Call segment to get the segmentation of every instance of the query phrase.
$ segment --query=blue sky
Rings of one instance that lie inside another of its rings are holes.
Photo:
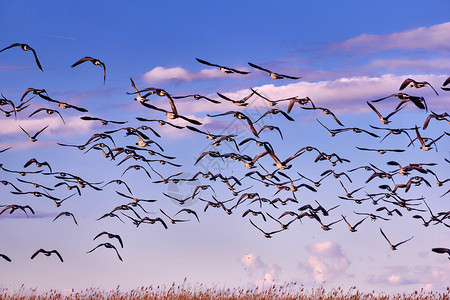
[[[117,129],[122,126],[81,120],[83,115],[128,122],[125,126],[142,126],[134,117],[157,119],[165,116],[133,101],[130,76],[139,89],[150,87],[163,88],[173,96],[199,93],[218,100],[217,91],[236,100],[250,94],[251,87],[270,99],[309,96],[316,106],[330,108],[347,127],[360,127],[380,135],[388,133],[368,126],[384,127],[365,102],[396,93],[405,78],[427,81],[438,90],[438,97],[429,86],[419,89],[406,88],[404,93],[425,97],[429,110],[441,113],[449,110],[449,94],[439,88],[448,76],[450,44],[447,1],[407,1],[364,3],[357,1],[312,3],[308,2],[235,1],[219,3],[203,1],[169,3],[140,1],[134,4],[42,1],[39,6],[26,0],[0,3],[0,49],[17,42],[27,44],[35,49],[45,72],[38,69],[31,53],[14,48],[0,52],[0,91],[17,105],[27,87],[45,88],[51,98],[89,109],[88,113],[59,109],[66,122],[54,115],[37,114],[28,119],[28,114],[41,107],[58,107],[36,96],[17,118],[0,117],[0,148],[13,148],[0,154],[3,167],[12,170],[40,170],[36,166],[22,167],[31,158],[49,162],[53,170],[69,172],[93,183],[121,179],[129,184],[135,197],[159,200],[142,204],[151,216],[162,216],[159,208],[172,215],[184,208],[161,193],[187,197],[197,185],[211,185],[220,201],[234,198],[224,184],[203,179],[195,182],[178,184],[154,184],[159,175],[151,171],[151,180],[143,173],[131,170],[121,176],[126,167],[139,162],[128,161],[119,166],[94,149],[85,154],[75,148],[61,147],[56,143],[83,144],[95,133]],[[340,204],[323,222],[337,221],[344,214],[352,224],[363,218],[353,212],[375,212],[377,207],[366,201],[362,204],[338,199],[343,192],[338,180],[329,176],[315,192],[302,189],[295,193],[300,203],[283,206],[258,208],[248,200],[229,216],[221,209],[203,210],[205,204],[196,197],[185,206],[198,212],[200,223],[184,212],[176,216],[191,221],[169,226],[168,231],[158,224],[135,226],[124,216],[125,225],[116,219],[95,220],[119,205],[129,203],[114,191],[127,192],[124,187],[110,184],[101,191],[86,188],[57,208],[51,200],[30,195],[13,195],[11,186],[2,186],[0,205],[19,204],[32,206],[36,214],[27,218],[19,211],[0,214],[0,251],[12,259],[11,264],[1,260],[0,282],[6,287],[35,286],[45,289],[80,289],[93,286],[112,288],[119,284],[126,289],[144,285],[187,281],[242,286],[272,282],[296,281],[307,286],[356,286],[363,290],[402,292],[416,289],[443,290],[449,281],[450,273],[447,257],[431,252],[432,247],[448,247],[448,228],[441,224],[425,227],[405,209],[402,217],[392,216],[390,221],[364,221],[355,233],[349,232],[344,222],[338,222],[326,233],[313,218],[293,223],[289,229],[267,239],[241,215],[248,207],[278,216],[284,211],[295,210],[304,204],[316,205],[315,199],[327,208]],[[263,132],[259,138],[271,143],[279,157],[287,158],[309,144],[327,153],[334,152],[352,162],[338,165],[333,170],[340,172],[371,163],[384,170],[394,170],[386,161],[395,160],[401,164],[434,162],[433,170],[442,181],[448,177],[448,135],[436,143],[438,150],[422,151],[417,144],[409,148],[407,135],[389,136],[382,142],[367,135],[345,132],[331,137],[315,118],[333,130],[340,127],[331,117],[295,106],[290,115],[296,121],[290,122],[277,115],[265,117],[257,126],[274,125],[281,127],[284,139],[274,132]],[[166,177],[179,172],[186,178],[206,169],[242,179],[248,171],[242,163],[206,157],[199,166],[193,163],[203,151],[236,152],[228,143],[215,147],[201,135],[188,130],[171,129],[152,123],[152,127],[162,135],[159,139],[146,131],[150,138],[156,140],[181,168],[153,163],[152,167]],[[240,109],[254,121],[271,107],[262,99],[252,95],[249,106],[241,108],[224,101],[218,105],[186,98],[175,101],[181,115],[200,120],[204,125],[198,128],[216,133],[238,133],[237,141],[252,136],[246,123],[228,116],[213,118],[206,116]],[[424,197],[434,213],[448,211],[448,184],[437,187],[433,175],[423,175],[433,186],[421,185],[398,193],[405,198]],[[294,167],[285,173],[297,180],[297,172],[318,180],[322,172],[332,168],[328,161],[313,163],[317,154],[308,152],[292,161]],[[421,126],[429,114],[408,102],[387,127],[398,128]],[[357,195],[380,192],[379,185],[393,182],[380,179],[365,183],[370,173],[360,170],[348,173],[353,182],[340,178],[346,187],[353,189],[364,187]],[[1,170],[1,179],[10,181],[25,191],[34,190],[16,177],[54,187],[58,179],[40,174],[23,177]],[[85,253],[103,242],[115,242],[106,238],[91,240],[103,230],[122,235],[125,246],[118,249],[125,262],[120,262],[111,249],[100,248],[89,254]],[[271,199],[292,197],[291,192],[279,192],[247,177],[242,180],[242,187]],[[248,61],[279,73],[300,76],[301,80],[272,80],[266,73],[249,67]],[[198,63],[195,58],[251,72],[247,75],[225,74],[214,68]],[[432,120],[423,135],[434,139],[448,129],[448,123]],[[73,63],[86,56],[97,58],[106,64],[106,84],[101,69],[87,62],[71,69]],[[30,261],[30,256],[39,248],[59,250],[64,259],[64,264],[53,257],[39,256]],[[396,97],[375,104],[384,116],[393,110],[399,101]],[[117,146],[133,145],[137,140],[121,131],[113,134]],[[379,231],[380,226],[394,242],[415,237],[392,252]],[[251,216],[251,220],[266,230],[277,230],[280,226],[274,221]],[[403,153],[378,154],[359,150],[355,147],[405,149]],[[33,133],[49,125],[34,144],[30,142],[18,125]],[[70,211],[77,217],[78,227],[68,217],[51,222],[61,211]],[[149,96],[151,105],[169,109],[167,99]],[[48,193],[59,198],[67,197],[73,192],[60,187]],[[254,157],[262,149],[250,144],[241,152]],[[273,161],[267,155],[258,162],[270,169]],[[205,189],[199,196],[211,200],[214,192]],[[395,183],[406,183],[409,178],[395,175]],[[285,111],[288,105],[283,101],[275,107]],[[377,205],[396,208],[386,201]],[[175,120],[176,125],[187,126],[185,121]],[[420,209],[427,209],[422,201],[418,201]],[[428,211],[419,213],[429,218]]]

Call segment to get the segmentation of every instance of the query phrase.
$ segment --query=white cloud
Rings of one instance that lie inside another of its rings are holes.
[[[143,75],[143,78],[146,82],[151,83],[166,81],[171,80],[177,80],[189,82],[193,81],[220,78],[224,78],[229,74],[226,74],[217,69],[203,69],[199,72],[195,73],[180,67],[168,68],[158,66],[149,71]]]
[[[346,270],[351,264],[349,260],[347,259],[345,251],[342,250],[340,245],[336,242],[329,242],[318,243],[307,246],[306,248],[311,255],[307,257],[306,264],[299,264],[299,267],[306,270],[313,277],[316,282],[320,282],[331,281],[344,274]]]
[[[448,22],[428,27],[421,27],[411,30],[402,32],[398,32],[385,35],[363,34],[338,44],[336,45],[345,49],[395,49],[424,49],[432,51],[450,51],[450,45],[448,42],[448,33],[450,30],[450,22]]]
[[[300,98],[310,97],[316,106],[327,107],[335,113],[362,114],[370,110],[365,102],[399,92],[399,87],[404,80],[409,77],[421,81],[429,81],[436,89],[444,82],[447,76],[443,75],[433,75],[427,74],[417,75],[406,74],[402,75],[386,74],[385,75],[373,77],[366,76],[358,77],[344,77],[334,80],[314,82],[299,82],[278,86],[269,84],[253,88],[260,94],[267,97],[272,100],[282,99],[296,96]],[[210,112],[218,110],[222,111],[231,110],[242,110],[234,104],[223,103],[219,105],[206,103],[195,102],[194,106],[191,101],[176,102],[177,107],[181,111],[195,112],[206,111]],[[445,94],[443,94],[437,98],[430,87],[425,87],[420,89],[405,88],[404,92],[413,95],[418,95],[426,97],[434,97],[433,101],[433,105],[437,106],[442,106],[449,101]],[[261,115],[266,110],[270,109],[266,101],[256,96],[252,96],[248,101],[250,104],[243,110],[250,112],[253,108],[262,109]],[[248,95],[249,89],[236,90],[225,94],[233,99],[240,99]],[[288,101],[283,102],[279,102],[276,108],[282,109],[286,109],[288,105]],[[297,110],[299,106],[294,106],[293,111]]]
[[[33,147],[49,147],[55,145],[54,137],[58,138],[63,136],[67,136],[83,134],[88,132],[94,127],[94,122],[89,122],[81,120],[79,117],[73,117],[65,118],[65,125],[58,116],[50,117],[47,116],[42,118],[26,119],[22,120],[6,119],[0,120],[0,148],[12,147],[15,149],[21,149]],[[48,128],[46,129],[37,136],[37,142],[34,143],[30,141],[27,136],[22,130],[19,125],[27,131],[31,135],[33,135],[44,127],[48,125]]]
[[[279,86],[270,84],[254,87],[260,94],[272,100],[294,97],[310,97],[317,107],[324,107],[329,109],[338,116],[342,114],[356,115],[366,113],[371,111],[365,102],[377,99],[399,92],[399,87],[406,78],[411,78],[421,81],[428,81],[437,89],[448,76],[442,75],[432,75],[428,74],[416,75],[406,74],[402,75],[387,74],[380,76],[344,77],[333,80],[314,82],[297,82]],[[248,100],[249,105],[243,108],[222,99],[222,104],[214,104],[204,100],[197,101],[192,99],[176,99],[175,103],[180,114],[201,121],[204,126],[198,127],[204,131],[208,130],[213,133],[232,132],[236,130],[243,131],[249,131],[248,126],[245,121],[235,119],[230,115],[212,118],[205,116],[206,113],[213,114],[237,110],[242,112],[254,121],[266,111],[273,108],[263,99],[255,95]],[[406,88],[403,92],[413,95],[425,96],[429,109],[436,110],[445,109],[449,97],[444,93],[440,93],[440,96],[436,96],[431,88],[427,86],[420,89]],[[295,113],[301,110],[299,105],[295,105],[291,114],[297,122],[312,120],[318,115],[322,115],[322,111],[302,111],[303,119],[297,120]],[[175,129],[169,126],[165,126],[161,129],[163,134],[168,134],[173,137],[191,136],[192,132]],[[222,93],[232,99],[241,99],[249,95],[250,90],[246,88]],[[381,108],[380,112],[384,113],[383,106],[388,107],[386,111],[395,108],[399,100],[395,97],[378,104]],[[152,104],[169,109],[167,99],[161,98],[155,98]],[[289,101],[279,102],[276,108],[286,110]],[[265,123],[269,122],[267,117],[256,124],[257,130]],[[176,124],[186,126],[186,122],[182,120],[167,120]],[[218,99],[216,95],[207,95],[211,98]],[[413,106],[408,105],[412,109],[417,109]],[[281,116],[274,116],[271,118],[278,118]],[[378,117],[373,114],[374,120]]]
[[[262,261],[260,257],[254,254],[247,254],[239,259],[240,263],[244,266],[249,275],[253,278],[255,286],[259,286],[261,287],[265,285],[270,284],[278,283],[279,279],[279,275],[281,271],[281,269],[278,265],[271,262],[265,263]]]
[[[19,120],[17,121],[13,119],[0,119],[0,136],[14,134],[20,134],[26,136],[24,132],[20,129],[19,125],[31,134],[33,134],[48,125],[50,126],[40,134],[45,135],[64,135],[81,134],[87,132],[92,128],[93,122],[82,121],[79,117],[71,117],[65,119],[66,124],[63,123],[59,116],[55,116],[53,117],[48,117]]]

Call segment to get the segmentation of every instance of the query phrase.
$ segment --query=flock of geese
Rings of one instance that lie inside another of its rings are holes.
[[[108,162],[116,164],[121,173],[120,179],[106,179],[100,182],[91,182],[78,175],[52,169],[52,163],[33,157],[17,170],[9,166],[12,162],[0,163],[1,183],[14,195],[31,195],[53,201],[58,210],[52,222],[78,222],[74,214],[63,209],[65,201],[74,201],[75,196],[82,197],[84,188],[99,192],[114,183],[124,189],[116,192],[118,198],[128,202],[103,213],[97,220],[113,219],[123,223],[127,220],[137,227],[147,224],[159,224],[168,230],[170,223],[200,222],[201,214],[187,203],[205,203],[204,214],[209,209],[223,210],[228,215],[235,213],[242,214],[242,218],[249,218],[250,225],[267,238],[289,229],[292,223],[301,223],[307,218],[316,223],[326,232],[342,220],[352,233],[368,218],[381,222],[410,215],[425,226],[442,226],[449,228],[450,211],[433,212],[424,197],[410,198],[407,193],[412,188],[423,184],[431,188],[430,178],[436,178],[438,189],[450,182],[450,178],[442,179],[433,168],[439,163],[449,167],[450,161],[445,157],[443,161],[426,163],[416,162],[401,163],[394,161],[387,162],[389,170],[371,163],[340,172],[334,167],[347,165],[351,160],[335,153],[326,153],[313,146],[301,145],[287,158],[280,156],[277,147],[284,138],[282,127],[264,124],[270,115],[273,122],[282,117],[295,127],[295,120],[290,114],[295,107],[306,111],[318,111],[333,118],[337,128],[331,129],[318,119],[318,123],[333,137],[344,132],[352,132],[383,141],[390,135],[405,135],[409,140],[402,149],[356,147],[359,151],[383,154],[391,152],[404,152],[407,147],[418,147],[424,151],[435,149],[439,143],[447,143],[449,133],[444,131],[439,136],[426,137],[426,129],[436,121],[445,121],[450,125],[450,115],[446,112],[428,112],[428,106],[423,96],[412,96],[400,91],[410,88],[429,88],[438,93],[430,83],[407,78],[400,86],[398,92],[366,103],[383,126],[370,125],[371,129],[345,126],[329,108],[315,106],[311,98],[295,96],[283,99],[272,99],[251,88],[249,94],[241,99],[233,99],[218,92],[218,99],[197,94],[175,96],[163,89],[154,87],[138,88],[130,77],[130,95],[137,104],[147,109],[147,115],[154,118],[135,117],[140,126],[115,128],[132,120],[111,120],[85,115],[89,110],[56,99],[43,88],[28,88],[17,102],[1,96],[0,107],[6,118],[13,117],[20,122],[20,117],[31,118],[42,114],[57,115],[65,125],[63,110],[70,109],[84,114],[79,118],[87,122],[101,122],[108,130],[95,133],[80,144],[56,143],[62,152],[72,147],[85,153],[99,151]],[[190,169],[201,168],[194,176],[183,176],[183,172],[170,172],[171,169],[184,167],[176,161],[176,157],[165,154],[157,126],[168,126],[175,130],[183,130],[204,136],[212,142],[207,151],[200,153],[193,164],[184,166]],[[200,121],[184,115],[177,108],[177,101],[186,97],[220,106],[223,101],[236,105],[236,110],[206,115],[214,122],[215,118],[233,121],[232,117],[241,121],[246,130],[237,134],[211,133],[203,128]],[[373,209],[365,212],[354,211],[354,216],[334,213],[341,204],[326,208],[316,200],[312,203],[306,199],[298,197],[298,191],[305,189],[314,193],[320,188],[323,180],[332,180],[333,176],[343,189],[337,192],[336,201],[351,201],[356,204],[373,203]],[[190,183],[192,193],[182,199],[164,192],[156,199],[139,198],[133,194],[133,186],[126,183],[127,174],[140,171],[142,180],[153,185]],[[428,114],[423,123],[409,128],[388,127],[392,120],[410,101],[413,109],[420,109]],[[322,172],[319,179],[306,177],[294,160],[315,152],[314,163],[328,161],[333,168]],[[119,249],[125,247],[122,237],[117,234],[104,231],[96,235],[93,240],[108,238],[109,242],[100,243],[86,253],[102,248],[112,249],[122,262]],[[287,112],[277,108],[269,109],[254,120],[244,113],[252,98],[259,98],[273,108],[280,103],[287,103]],[[35,214],[31,203],[26,205],[1,203],[0,219],[7,214]],[[144,208],[145,204],[159,201],[173,200],[181,209],[173,213],[168,213],[159,208],[150,213]],[[225,173],[213,173],[210,166],[234,160],[233,168],[248,169],[241,179],[230,175],[230,168],[223,168]],[[378,181],[377,192],[365,192],[367,186],[350,189],[353,176],[367,176],[366,185]],[[244,75],[250,73],[196,58],[198,62],[226,73]],[[271,78],[297,80],[302,77],[281,74],[249,62],[253,69],[267,73]],[[381,114],[376,103],[397,97],[399,101],[389,115]],[[385,225],[379,228],[380,234],[392,250],[414,238],[409,236],[399,242],[392,243]],[[72,68],[88,61],[103,69],[103,83],[106,82],[106,64],[94,57],[84,57],[73,63]],[[0,51],[16,48],[32,52],[38,69],[44,71],[35,50],[27,44],[15,43]],[[18,125],[31,143],[37,142],[49,125],[35,132]],[[63,255],[56,250],[47,250],[40,248],[31,255],[31,260],[40,255],[48,256],[55,255],[63,263]],[[226,185],[233,198],[224,200],[214,189]],[[167,109],[152,105],[152,94],[167,100]],[[63,199],[52,195],[59,186],[74,192]],[[117,137],[124,135],[135,142],[119,144]],[[41,103],[43,107],[27,112],[32,101]],[[437,253],[450,254],[450,249],[441,247],[431,249]],[[277,144],[267,140],[268,131],[274,131]],[[442,85],[441,90],[449,91],[450,77]],[[262,149],[256,153],[242,153],[244,149]],[[0,254],[3,261],[12,262],[8,254]],[[448,201],[449,189],[440,195]],[[265,191],[274,195],[270,198],[262,197]],[[42,183],[57,180],[55,184],[47,186]],[[210,184],[197,184],[199,180],[207,180]],[[0,152],[13,151],[11,147],[0,150]],[[288,198],[274,197],[288,193]],[[354,223],[353,217],[363,216]],[[5,180],[6,176],[13,176],[13,180]],[[225,154],[223,149],[233,149]],[[164,170],[157,170],[158,163]],[[179,118],[180,122],[170,123]]]

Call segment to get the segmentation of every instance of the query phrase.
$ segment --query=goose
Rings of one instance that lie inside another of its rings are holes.
[[[16,210],[20,209],[21,210],[25,213],[27,217],[29,217],[27,212],[26,209],[29,209],[32,214],[35,214],[34,210],[28,205],[23,206],[21,205],[13,204],[11,205],[6,205],[0,213],[0,215],[4,212],[8,210],[10,210],[9,214],[10,213],[11,214]]]
[[[402,90],[409,86],[412,87],[417,88],[421,88],[427,85],[431,87],[436,94],[437,95],[439,95],[432,85],[426,81],[415,81],[414,79],[408,78],[404,80],[399,89],[400,90]]]
[[[287,230],[290,224],[291,224],[298,219],[297,217],[290,221],[286,224],[283,224],[282,222],[275,218],[271,215],[268,213],[266,213],[270,218],[274,220],[278,223],[279,223],[282,229],[283,230]]]
[[[252,132],[255,136],[259,137],[258,133],[254,127],[252,122],[251,119],[244,114],[238,111],[227,111],[227,112],[219,114],[213,115],[207,114],[208,117],[215,117],[227,115],[233,114],[231,115],[237,119],[246,120]]]
[[[272,79],[283,79],[285,78],[292,79],[296,80],[301,78],[303,77],[296,77],[287,75],[279,74],[281,73],[276,73],[267,69],[261,67],[250,62],[248,62],[249,65],[254,68],[267,72]]]
[[[123,248],[123,242],[121,236],[117,234],[113,234],[106,231],[103,231],[96,235],[93,239],[94,240],[103,235],[107,235],[108,237],[108,238],[112,239],[114,238],[118,240],[122,248]]]
[[[401,100],[397,106],[396,109],[400,108],[403,104],[409,101],[413,102],[418,108],[423,109],[427,111],[427,106],[424,97],[418,96],[411,96],[407,94],[403,93],[397,93],[375,100],[371,101],[374,102],[378,102],[391,97],[396,97],[400,99]]]
[[[137,120],[141,121],[154,122],[158,122],[158,124],[162,126],[167,125],[169,125],[175,128],[180,129],[184,128],[184,126],[181,126],[173,124],[169,122],[163,120],[151,119],[147,119],[140,117],[136,117]]]
[[[202,125],[202,123],[194,119],[191,119],[181,115],[176,114],[178,113],[168,111],[149,104],[145,102],[142,102],[141,104],[146,107],[151,109],[164,112],[169,119],[175,119],[180,118],[191,123],[195,125]],[[160,123],[161,125],[165,125],[166,124],[161,124],[161,121]]]
[[[255,123],[257,122],[266,116],[270,114],[271,114],[275,115],[280,113],[281,114],[288,120],[291,121],[295,121],[294,119],[287,114],[281,110],[277,109],[272,109],[267,111],[254,122]]]
[[[340,126],[344,127],[344,126],[341,122],[332,111],[327,108],[319,107],[310,107],[312,108],[306,107],[302,107],[302,109],[309,110],[322,110],[322,112],[326,115],[331,115]]]
[[[277,130],[280,135],[280,136],[283,141],[283,135],[279,127],[270,125],[264,125],[257,133],[258,135],[257,135],[259,138],[259,134],[264,130],[267,129],[270,131]]]
[[[19,126],[24,133],[28,136],[30,141],[32,142],[36,142],[37,140],[37,136],[41,133],[46,129],[47,129],[49,125],[48,125],[41,129],[32,136],[23,128],[19,125]]]
[[[239,100],[234,100],[218,92],[217,91],[217,95],[223,99],[234,104],[238,106],[242,106],[243,107],[248,105],[250,103],[246,102],[254,93],[255,92],[253,92],[247,96]]]
[[[209,62],[198,58],[195,59],[200,63],[210,66],[217,67],[221,71],[224,73],[229,74],[233,73],[244,74],[248,74],[251,72],[237,70],[232,68],[227,67]]]
[[[19,181],[24,183],[31,184],[36,188],[43,188],[45,190],[49,190],[51,191],[55,189],[48,187],[47,187],[41,184],[35,182],[27,181],[19,178],[15,178]]]
[[[43,71],[43,69],[38,58],[35,50],[27,44],[19,43],[14,43],[2,49],[0,52],[2,52],[5,50],[15,47],[19,47],[24,51],[32,51],[33,54],[37,65],[40,70]]]
[[[138,203],[142,201],[143,202],[155,202],[158,200],[152,199],[145,199],[137,198],[130,196],[124,194],[118,191],[116,191],[117,194],[123,197],[133,200],[134,203]]]
[[[264,237],[268,238],[272,238],[272,235],[278,233],[282,231],[284,231],[284,229],[282,229],[270,232],[266,232],[260,228],[256,225],[249,219],[249,222],[256,228],[264,234]]]
[[[348,227],[350,231],[351,232],[355,232],[357,231],[356,228],[358,226],[364,221],[368,218],[364,218],[358,222],[354,225],[353,226],[346,220],[345,216],[341,214],[342,218],[348,226]]]
[[[208,97],[197,94],[188,94],[190,95],[178,96],[172,96],[173,99],[181,99],[191,97],[195,99],[195,100],[199,100],[204,99],[215,104],[220,104],[221,102],[217,100],[212,99]]]
[[[95,117],[85,116],[83,116],[79,118],[86,121],[99,121],[103,124],[101,125],[107,125],[108,123],[117,124],[124,124],[128,122],[129,121],[119,121],[107,120]]]
[[[175,216],[182,212],[185,212],[189,214],[193,214],[196,218],[198,222],[200,222],[199,218],[197,214],[194,210],[186,208],[182,209],[175,214],[174,216]]]
[[[450,115],[446,112],[440,114],[434,113],[436,112],[431,111],[431,113],[426,119],[423,126],[424,131],[428,126],[429,123],[431,119],[436,119],[434,120],[440,121],[444,120],[448,122],[449,125],[450,123],[450,117],[449,119]]]
[[[432,140],[428,143],[425,142],[425,140],[420,134],[417,126],[416,125],[415,129],[417,137],[417,138],[421,144],[421,149],[425,151],[428,151],[432,149],[431,146],[433,144],[443,137],[445,134],[445,133],[441,135],[437,138]]]
[[[31,257],[31,259],[33,259],[40,253],[41,253],[48,257],[49,256],[53,254],[57,255],[61,262],[63,262],[63,259],[59,252],[56,250],[52,250],[48,251],[41,248],[42,249],[37,250]]]
[[[0,257],[7,261],[7,262],[11,262],[11,260],[7,255],[3,254],[0,253]]]
[[[380,231],[384,238],[386,239],[390,246],[391,250],[397,250],[397,247],[404,243],[405,243],[412,239],[415,236],[412,236],[412,237],[408,239],[403,241],[396,244],[392,244],[385,234],[380,227]]]
[[[70,66],[73,68],[87,61],[92,63],[93,65],[100,66],[103,68],[104,78],[104,85],[106,81],[106,66],[103,62],[98,59],[91,57],[87,56],[83,58],[82,58]]]
[[[31,93],[35,96],[31,96],[33,97],[29,99],[31,99],[35,97],[37,95],[41,97],[43,97],[40,95],[44,95],[48,97],[48,94],[45,89],[28,88],[24,93],[21,98],[20,102],[22,102],[25,97],[30,93]],[[44,98],[42,99],[47,99],[45,98]]]
[[[250,213],[254,216],[262,215],[261,216],[265,222],[266,220],[266,218],[263,212],[259,211],[254,211],[250,209],[248,209],[243,213],[242,217],[244,217],[248,215]]]
[[[40,108],[36,110],[28,116],[29,118],[38,113],[42,111],[44,111],[49,115],[56,113],[60,117],[64,124],[65,124],[65,121],[60,112],[56,110],[47,108]]]
[[[160,208],[161,213],[165,216],[170,220],[171,224],[175,224],[181,222],[187,222],[190,220],[178,219],[174,219],[172,218],[168,215],[161,209]]]
[[[441,87],[441,89],[446,91],[450,91],[450,88],[448,87],[444,87],[446,86],[450,83],[450,77],[448,77],[444,82],[442,85],[443,87]]]
[[[383,124],[387,124],[391,122],[391,121],[387,120],[395,114],[402,109],[404,108],[402,107],[401,107],[395,110],[389,114],[385,117],[384,118],[381,114],[371,103],[367,102],[366,102],[371,109],[380,117],[380,122]]]
[[[450,258],[450,249],[446,248],[432,248],[432,251],[436,253],[443,254],[447,253],[449,256],[449,260]]]
[[[32,164],[34,164],[39,168],[43,166],[47,166],[49,169],[51,173],[52,171],[52,169],[49,163],[45,161],[46,162],[38,162],[36,158],[32,158],[26,162],[23,167],[26,168]]]
[[[70,212],[64,211],[66,212],[62,212],[57,215],[53,220],[53,222],[57,219],[62,216],[71,216],[73,219],[76,225],[78,226],[78,224],[74,215]]]
[[[110,249],[114,249],[120,261],[124,261],[123,260],[115,246],[110,243],[103,243],[96,246],[96,247],[86,253],[90,253],[92,252],[98,248],[103,246],[104,247]]]

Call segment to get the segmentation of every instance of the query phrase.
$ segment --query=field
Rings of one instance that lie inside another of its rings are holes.
[[[320,287],[309,289],[295,283],[289,283],[282,285],[274,285],[262,289],[257,287],[251,289],[208,287],[202,284],[191,285],[186,283],[177,285],[175,283],[169,286],[155,286],[143,287],[127,291],[121,291],[120,286],[113,290],[102,290],[95,288],[91,288],[80,291],[62,291],[51,290],[47,292],[38,292],[37,289],[30,289],[22,285],[18,290],[12,291],[5,288],[0,288],[0,299],[4,300],[21,299],[130,299],[301,299],[367,299],[414,299],[418,300],[435,299],[450,299],[450,287],[444,292],[429,292],[421,290],[410,293],[387,294],[383,293],[367,292],[361,292],[355,287],[345,290],[341,288],[328,288]]]

